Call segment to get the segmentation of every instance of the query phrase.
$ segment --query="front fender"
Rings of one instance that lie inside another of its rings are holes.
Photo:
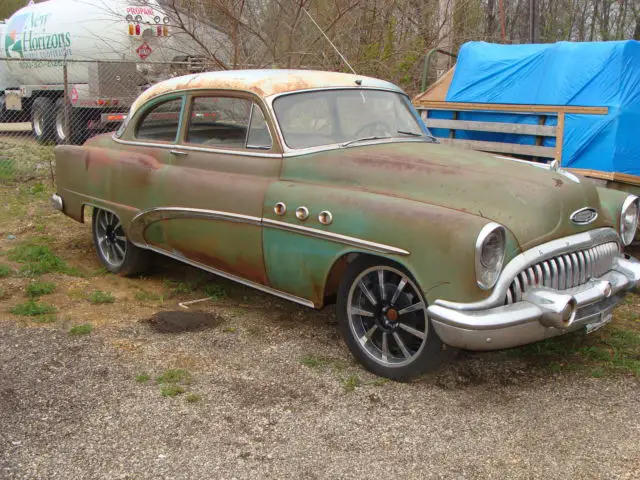
[[[263,243],[265,265],[270,284],[274,288],[311,300],[318,306],[322,306],[327,278],[334,263],[348,253],[358,252],[381,256],[400,264],[411,272],[423,290],[428,303],[438,298],[462,301],[476,301],[486,297],[488,293],[478,288],[475,275],[475,243],[477,235],[488,220],[474,215],[424,203],[375,193],[360,189],[350,189],[282,181],[271,185],[266,194],[263,213],[264,222]],[[371,247],[323,235],[335,234],[393,248],[388,249]],[[321,224],[317,216],[324,210],[331,211],[334,221],[329,225]],[[509,233],[507,261],[520,251]],[[306,220],[298,220],[295,215],[296,207],[306,206],[310,213]],[[288,208],[283,216],[274,213],[274,205],[282,201]],[[299,230],[294,227],[312,228],[312,232]],[[396,253],[395,249],[404,250],[409,254]]]

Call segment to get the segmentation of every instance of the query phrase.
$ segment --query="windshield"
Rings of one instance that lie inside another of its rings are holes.
[[[356,141],[382,138],[407,138],[416,137],[430,138],[427,130],[405,95],[396,92],[361,89],[347,89],[343,90],[328,90],[291,94],[277,98],[273,105],[284,139],[289,148],[300,149],[333,144],[341,144],[345,146]]]

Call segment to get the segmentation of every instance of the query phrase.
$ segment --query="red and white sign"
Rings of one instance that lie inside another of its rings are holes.
[[[70,96],[70,100],[72,104],[76,104],[78,101],[79,96],[76,87],[74,86],[71,91]]]
[[[153,51],[149,45],[145,41],[141,46],[136,49],[136,51],[139,57],[143,60],[144,60],[150,56]]]

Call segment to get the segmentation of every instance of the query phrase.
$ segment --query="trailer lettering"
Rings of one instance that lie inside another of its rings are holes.
[[[70,56],[72,40],[70,32],[47,34],[44,29],[51,14],[37,15],[29,13],[12,17],[8,25],[7,32],[5,39],[5,53],[8,58],[51,58],[59,56]]]

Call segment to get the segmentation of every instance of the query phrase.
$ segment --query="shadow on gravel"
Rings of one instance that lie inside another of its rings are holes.
[[[217,315],[209,313],[203,312],[171,311],[164,311],[156,313],[151,318],[141,321],[150,325],[153,330],[160,333],[178,333],[192,331],[198,331],[216,327],[221,323],[221,319]]]

